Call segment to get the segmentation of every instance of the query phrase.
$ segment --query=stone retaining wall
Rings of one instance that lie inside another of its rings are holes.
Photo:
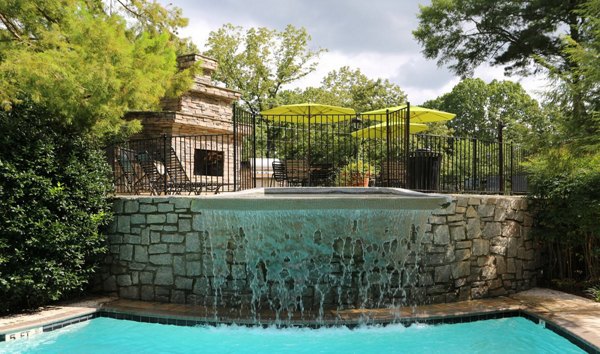
[[[295,304],[306,308],[335,307],[385,306],[402,302],[437,303],[497,296],[527,289],[535,286],[540,266],[539,246],[530,233],[532,222],[525,199],[519,197],[454,195],[449,206],[433,212],[424,228],[413,228],[414,234],[399,242],[387,242],[380,247],[356,236],[331,236],[331,255],[324,258],[329,263],[325,269],[332,274],[316,274],[322,282],[347,277],[350,281],[344,285],[342,300],[339,280],[336,294],[325,294],[321,288],[283,279],[280,285],[301,290],[301,295],[286,292],[285,296],[302,296]],[[109,250],[101,280],[101,290],[117,293],[122,298],[154,301],[240,307],[255,301],[258,287],[265,293],[282,292],[269,283],[263,263],[248,264],[248,250],[244,250],[244,230],[240,227],[234,236],[221,237],[217,232],[210,235],[202,221],[202,198],[182,197],[123,197],[114,202],[116,216],[109,233]],[[402,265],[370,266],[368,277],[363,274],[367,257],[363,253],[370,247],[386,257],[396,251]],[[325,239],[324,231],[312,229],[311,240],[315,244]],[[357,301],[365,293],[380,300],[373,302]],[[281,258],[286,267],[293,268],[293,256]],[[289,248],[290,236],[286,233],[280,248]],[[405,287],[402,292],[393,291],[394,296],[386,294],[399,287]],[[359,264],[363,270],[350,270]],[[406,246],[405,251],[398,249],[400,244]],[[351,251],[344,250],[351,244]]]

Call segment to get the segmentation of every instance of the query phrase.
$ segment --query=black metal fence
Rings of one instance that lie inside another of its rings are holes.
[[[186,136],[169,137],[165,135],[157,138],[133,140],[113,146],[108,149],[108,156],[113,168],[115,189],[117,193],[139,194],[148,193],[153,195],[168,194],[186,194],[217,193],[235,190],[239,182],[239,176],[236,162],[236,148],[233,134],[222,134],[218,135]]]
[[[418,133],[424,126],[410,122],[410,107],[380,115],[321,115],[310,117],[302,115],[256,116],[234,106],[233,133],[229,134],[172,137],[164,136],[154,139],[132,140],[109,148],[109,158],[113,166],[116,193],[185,194],[215,193],[269,186],[380,186],[397,187],[429,192],[511,194],[527,192],[527,179],[522,166],[526,153],[520,146],[502,141],[501,133],[497,141],[483,141],[479,139],[429,135]]]

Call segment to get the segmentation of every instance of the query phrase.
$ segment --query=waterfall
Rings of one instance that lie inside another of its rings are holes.
[[[261,313],[267,311],[276,315],[276,322],[285,322],[295,318],[315,318],[320,322],[327,311],[338,310],[408,306],[419,300],[418,286],[422,255],[421,242],[425,234],[424,226],[432,211],[407,209],[370,209],[251,210],[221,210],[207,209],[200,212],[202,230],[202,260],[199,272],[202,284],[207,287],[204,302],[205,306],[235,308],[241,314],[249,311],[255,322],[261,323]]]

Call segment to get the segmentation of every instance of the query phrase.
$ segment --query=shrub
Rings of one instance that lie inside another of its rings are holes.
[[[102,154],[84,134],[72,131],[58,120],[52,117],[42,108],[25,101],[9,111],[0,110],[0,198],[0,300],[0,313],[4,313],[34,308],[84,289],[95,268],[95,264],[105,249],[103,237],[98,231],[100,226],[107,223],[110,215],[106,196],[109,188],[108,167]]]
[[[549,264],[547,276],[552,278],[597,279],[600,275],[600,154],[575,156],[570,150],[563,148],[549,151],[532,160],[529,166],[531,191],[530,196],[534,209],[535,231],[547,246]]]
[[[600,285],[597,285],[597,286],[587,289],[587,291],[586,291],[591,297],[594,301],[599,302],[600,302]]]
[[[341,186],[368,186],[368,179],[375,174],[375,170],[373,166],[363,162],[362,160],[357,160],[359,161],[351,162],[343,167],[339,172],[336,181],[336,185]]]

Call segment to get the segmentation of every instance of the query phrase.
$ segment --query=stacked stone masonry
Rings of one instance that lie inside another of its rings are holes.
[[[210,277],[214,254],[210,250],[205,230],[198,220],[203,198],[177,197],[125,197],[115,200],[115,218],[108,235],[109,251],[101,277],[102,291],[116,293],[122,298],[164,302],[198,304],[217,303],[215,295],[220,295],[219,304],[226,306],[240,306],[239,302],[250,301],[251,295],[248,265],[232,251],[241,248],[232,240],[224,243],[228,249],[226,263],[229,276],[218,291]],[[448,207],[434,211],[424,229],[421,249],[424,255],[415,291],[420,294],[418,303],[440,303],[504,295],[534,287],[540,268],[540,246],[531,233],[532,222],[525,199],[520,197],[456,195]],[[228,292],[242,294],[235,305],[226,297]],[[306,293],[304,301],[307,305],[319,302]],[[333,298],[328,298],[323,306],[338,306]]]

